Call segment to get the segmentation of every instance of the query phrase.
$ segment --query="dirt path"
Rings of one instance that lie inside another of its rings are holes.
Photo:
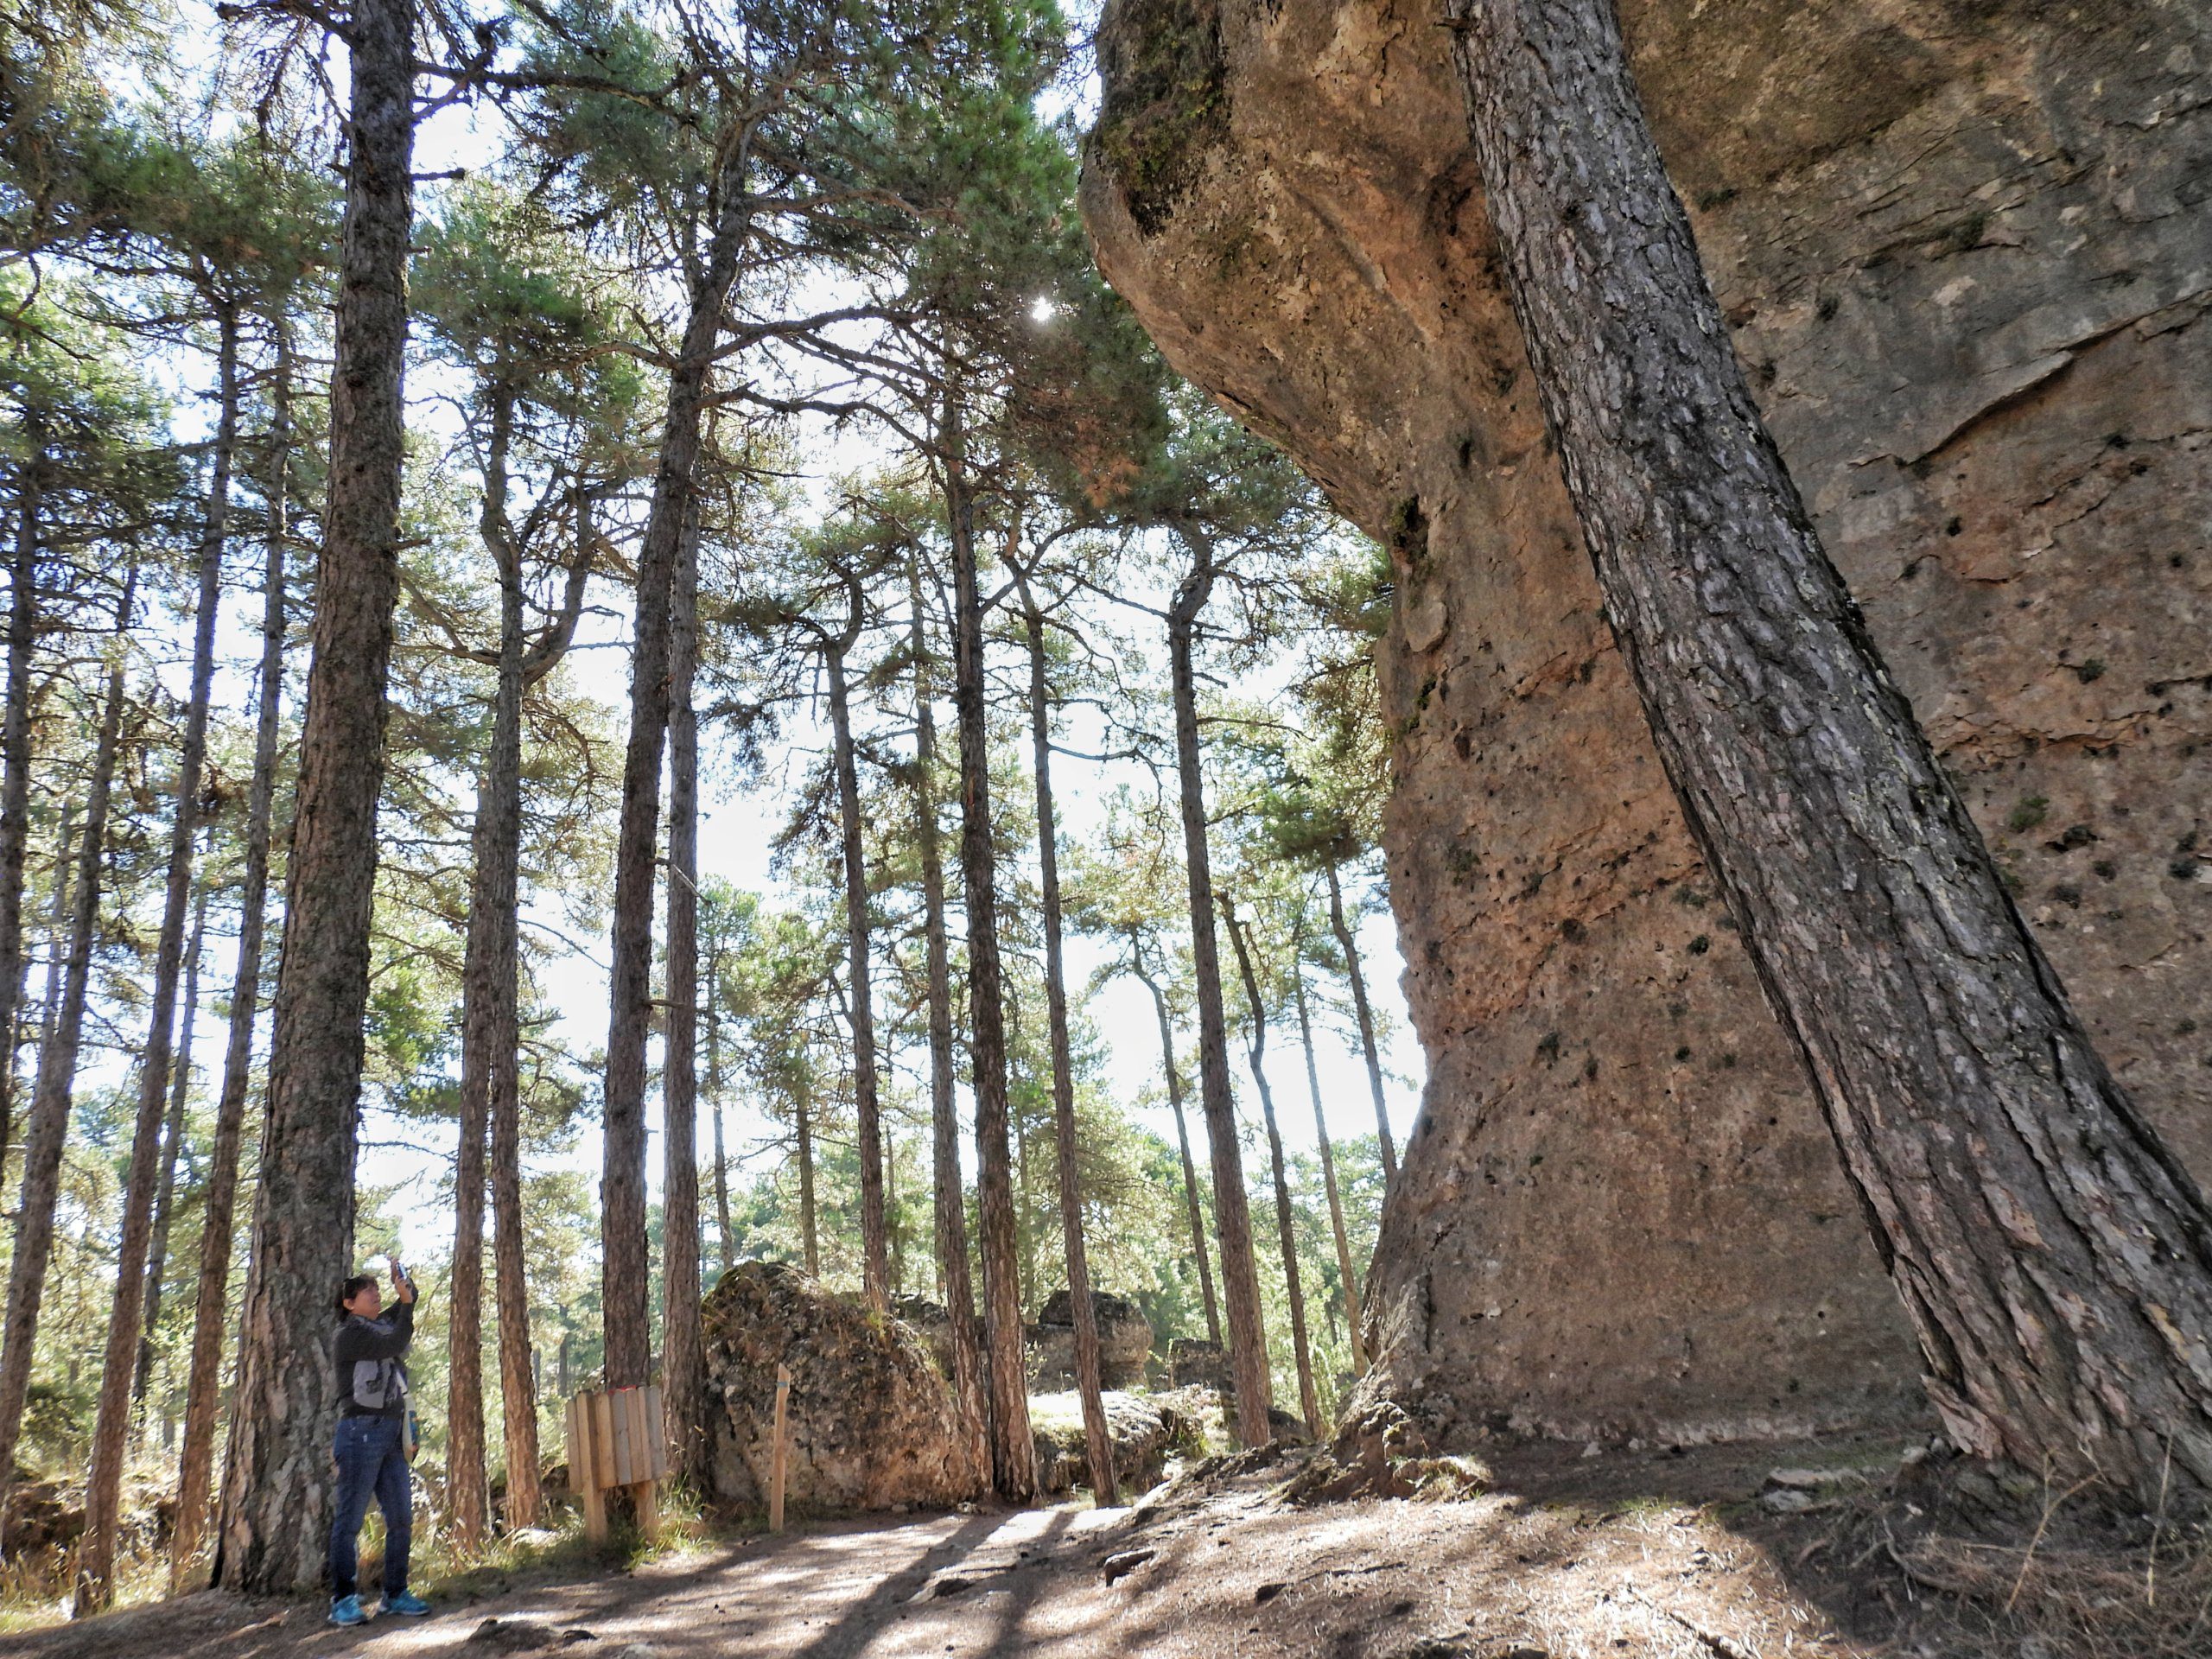
[[[586,1659],[931,1659],[1038,1656],[1039,1659],[1248,1659],[1288,1654],[1338,1659],[1708,1659],[1730,1653],[1856,1659],[1872,1651],[1843,1640],[1817,1606],[1790,1591],[1764,1544],[1676,1484],[1669,1495],[1631,1468],[1611,1489],[1590,1470],[1573,1493],[1503,1492],[1450,1504],[1362,1499],[1296,1510],[1274,1498],[1280,1466],[1134,1512],[1066,1509],[864,1520],[711,1544],[626,1573],[533,1587],[441,1608],[435,1618],[338,1631],[321,1624],[321,1605],[251,1603],[213,1593],[1,1642],[0,1652],[37,1659],[485,1659],[546,1651]]]

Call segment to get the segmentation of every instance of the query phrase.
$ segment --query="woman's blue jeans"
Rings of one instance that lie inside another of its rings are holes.
[[[339,1418],[334,1437],[334,1452],[338,1471],[337,1496],[328,1545],[328,1564],[334,1599],[357,1593],[358,1536],[372,1496],[384,1517],[387,1535],[383,1560],[383,1587],[388,1599],[407,1589],[411,1530],[411,1494],[409,1467],[402,1448],[401,1424],[397,1419],[378,1415],[350,1415]]]

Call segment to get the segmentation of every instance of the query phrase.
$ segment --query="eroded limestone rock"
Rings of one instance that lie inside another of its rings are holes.
[[[1142,1383],[1154,1333],[1141,1309],[1125,1299],[1101,1290],[1091,1293],[1100,1344],[1101,1383],[1104,1389],[1125,1389]],[[1055,1291],[1024,1335],[1030,1347],[1032,1380],[1047,1391],[1076,1387],[1072,1300],[1068,1289]]]
[[[1431,1077],[1377,1255],[1371,1303],[1382,1355],[1372,1383],[1443,1442],[1497,1426],[1579,1438],[1743,1436],[1914,1411],[1910,1344],[1807,1089],[1690,843],[1608,633],[1510,316],[1435,14],[1407,0],[1116,0],[1103,25],[1105,102],[1085,171],[1084,207],[1104,269],[1175,365],[1287,448],[1392,556],[1395,619],[1379,665],[1395,755],[1385,845],[1413,1014]],[[1622,1],[1640,84],[1754,386],[1827,543],[2105,1053],[2201,1178],[2212,1174],[2212,15],[2147,1],[2062,10],[2015,0]]]
[[[830,1292],[794,1265],[752,1261],[723,1274],[706,1300],[704,1309],[714,1497],[747,1509],[764,1504],[770,1478],[776,1373],[779,1363],[791,1368],[786,1498],[795,1510],[818,1513],[887,1509],[895,1504],[950,1505],[976,1495],[982,1481],[963,1446],[947,1386],[920,1339],[899,1320],[878,1318],[858,1299]]]

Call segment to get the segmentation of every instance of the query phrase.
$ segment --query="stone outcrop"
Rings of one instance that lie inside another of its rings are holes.
[[[1206,1338],[1177,1338],[1171,1340],[1168,1357],[1171,1385],[1178,1389],[1198,1386],[1221,1391],[1231,1388],[1226,1354],[1222,1344]]]
[[[1108,1389],[1103,1395],[1116,1478],[1125,1499],[1133,1499],[1162,1479],[1169,1457],[1201,1455],[1205,1448],[1201,1423],[1173,1398]],[[1048,1497],[1092,1485],[1079,1395],[1071,1391],[1032,1396],[1031,1413],[1041,1491]]]
[[[1610,638],[1506,301],[1436,13],[1409,0],[1114,0],[1101,32],[1105,98],[1085,167],[1084,208],[1104,270],[1176,365],[1287,449],[1391,555],[1394,613],[1377,664],[1395,753],[1384,842],[1412,1010],[1431,1076],[1377,1254],[1370,1301],[1382,1351],[1372,1384],[1443,1442],[1495,1427],[1572,1436],[1720,1437],[1868,1421],[1918,1408],[1910,1342],[1806,1086],[1690,843]],[[1826,540],[2104,1052],[2201,1179],[2212,1175],[2212,16],[2148,0],[2062,10],[2013,0],[1622,0],[1637,78],[1754,387]]]
[[[1142,1383],[1154,1333],[1149,1323],[1135,1304],[1109,1293],[1094,1290],[1092,1297],[1100,1343],[1102,1388],[1125,1389]],[[1072,1302],[1070,1292],[1063,1287],[1048,1299],[1036,1322],[1024,1331],[1029,1346],[1032,1381],[1047,1391],[1076,1386]]]
[[[898,1504],[949,1505],[977,1495],[982,1477],[963,1449],[947,1386],[920,1339],[899,1320],[878,1319],[857,1299],[830,1292],[795,1265],[752,1261],[721,1275],[704,1305],[713,1496],[719,1503],[750,1510],[765,1504],[771,1469],[775,1382],[779,1363],[791,1367],[786,1500],[796,1511],[818,1513],[884,1509]]]

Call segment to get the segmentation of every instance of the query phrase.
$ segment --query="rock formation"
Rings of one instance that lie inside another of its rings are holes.
[[[897,1504],[950,1505],[980,1491],[981,1475],[963,1449],[947,1386],[919,1338],[900,1321],[874,1317],[858,1299],[833,1294],[794,1265],[752,1261],[723,1274],[704,1303],[713,1497],[721,1503],[749,1509],[764,1505],[771,1470],[775,1382],[779,1363],[791,1367],[786,1500],[796,1510],[818,1513],[880,1509]]]
[[[1174,364],[1289,450],[1392,557],[1394,617],[1377,662],[1395,751],[1384,849],[1429,1086],[1376,1259],[1370,1305],[1382,1351],[1370,1383],[1443,1442],[1491,1427],[1580,1436],[1720,1437],[1874,1420],[1917,1408],[1910,1344],[1808,1090],[1690,844],[1610,639],[1502,289],[1461,111],[1432,10],[1401,0],[1115,0],[1101,32],[1106,97],[1085,167],[1084,207],[1103,267]],[[2212,726],[2212,18],[2148,0],[2063,10],[2013,0],[1622,1],[1639,83],[1755,388],[1820,529],[2105,1053],[2201,1179],[2212,1174],[2212,799],[2202,750]]]
[[[1171,1455],[1200,1455],[1205,1449],[1201,1423],[1170,1396],[1138,1395],[1110,1389],[1103,1394],[1117,1480],[1128,1502],[1159,1483]],[[1052,1497],[1092,1484],[1079,1396],[1070,1391],[1032,1396],[1032,1425],[1036,1442],[1040,1492]]]
[[[1154,1334],[1150,1325],[1135,1304],[1107,1292],[1092,1292],[1100,1344],[1102,1387],[1111,1390],[1142,1384]],[[1072,1302],[1069,1290],[1063,1288],[1054,1293],[1025,1334],[1030,1348],[1032,1381],[1047,1391],[1076,1387]]]

